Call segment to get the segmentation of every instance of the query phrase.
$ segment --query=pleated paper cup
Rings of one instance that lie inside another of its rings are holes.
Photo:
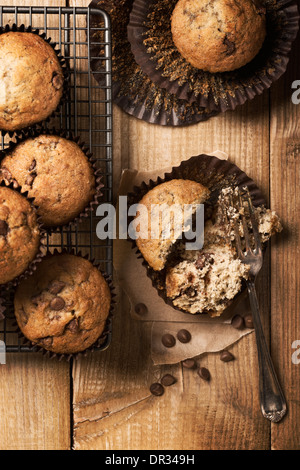
[[[204,72],[194,67],[183,58],[173,42],[171,28],[171,15],[178,0],[134,0],[128,27],[128,37],[131,45],[131,49],[137,63],[143,71],[155,85],[178,98],[216,112],[223,112],[233,109],[269,89],[273,83],[279,79],[286,70],[292,45],[297,35],[299,27],[299,18],[297,5],[296,1],[274,0],[265,0],[264,6],[266,10],[267,32],[266,39],[260,52],[249,64],[232,72],[216,73]]]
[[[112,99],[120,108],[128,114],[149,123],[164,126],[172,126],[177,127],[186,126],[205,121],[218,113],[204,106],[200,106],[196,103],[189,103],[185,100],[181,99],[158,86],[146,75],[135,61],[127,35],[127,27],[133,0],[101,0],[91,2],[90,7],[104,9],[110,16],[112,28]],[[90,52],[91,58],[91,69],[97,82],[102,86],[106,86],[103,51],[98,44],[104,41],[103,31],[92,28],[105,27],[100,15],[91,14]]]
[[[208,188],[211,192],[210,197],[207,203],[213,206],[217,201],[221,191],[229,186],[242,188],[248,187],[252,200],[254,206],[266,205],[266,202],[260,190],[251,178],[250,178],[241,170],[235,165],[226,160],[222,160],[216,157],[202,154],[201,155],[192,157],[188,160],[183,162],[177,167],[173,167],[171,171],[163,176],[154,181],[144,182],[139,186],[135,186],[132,192],[128,196],[128,207],[134,204],[138,204],[145,195],[156,186],[168,181],[176,179],[192,180],[197,182]],[[158,294],[165,302],[176,310],[189,314],[186,310],[181,309],[174,305],[172,301],[166,294],[165,284],[166,274],[166,268],[160,271],[156,271],[148,265],[142,254],[138,248],[135,240],[129,240],[137,256],[143,260],[143,265],[145,268],[145,273],[151,280]],[[236,297],[228,303],[228,310],[237,301],[239,296],[245,291],[246,286],[244,285]],[[212,316],[220,315],[215,312],[209,311],[207,312],[197,312],[200,314],[208,314]],[[224,316],[225,310],[222,314]]]

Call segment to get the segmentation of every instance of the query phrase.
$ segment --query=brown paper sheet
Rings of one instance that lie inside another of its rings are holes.
[[[152,322],[151,353],[154,364],[175,364],[187,358],[198,356],[203,353],[216,352],[223,350],[254,330],[249,329],[237,330],[231,326],[231,319],[236,313],[244,316],[250,313],[250,308],[246,294],[240,295],[232,305],[221,317],[212,318],[208,315],[191,315],[178,311],[167,305],[159,295],[146,274],[145,268],[142,264],[142,259],[138,258],[130,242],[116,239],[114,243],[114,266],[119,284],[129,299],[131,317],[138,321]],[[144,172],[139,172],[132,170],[124,170],[122,174],[119,191],[119,195],[125,195],[132,190],[133,186],[138,185],[145,181],[154,180],[172,169],[166,168],[160,171]],[[174,348],[167,348],[162,345],[161,338],[164,333],[171,333],[176,337],[177,332],[183,328],[189,330],[192,335],[192,340],[186,344],[182,344],[177,340]],[[134,307],[139,304],[145,304],[147,312],[137,313]],[[226,160],[227,155],[219,151],[210,154]]]

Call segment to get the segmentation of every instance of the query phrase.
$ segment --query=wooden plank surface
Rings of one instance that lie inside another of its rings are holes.
[[[289,414],[281,424],[272,426],[262,416],[259,409],[257,359],[254,333],[245,337],[230,349],[238,360],[224,365],[214,353],[200,358],[201,364],[211,370],[212,378],[210,383],[200,382],[196,372],[183,370],[181,366],[153,366],[150,357],[150,327],[130,319],[127,299],[120,293],[114,323],[112,344],[106,352],[93,354],[74,362],[71,375],[68,364],[55,362],[37,355],[10,355],[6,366],[0,366],[0,449],[67,449],[73,441],[73,449],[175,449],[300,449],[299,365],[291,364],[292,342],[300,338],[299,311],[299,298],[296,294],[299,284],[299,269],[297,265],[299,246],[299,182],[299,108],[291,103],[291,82],[300,77],[300,71],[294,47],[294,58],[286,75],[268,92],[233,112],[228,112],[206,122],[180,129],[167,128],[148,124],[131,117],[114,106],[114,173],[115,195],[123,168],[150,170],[177,164],[191,156],[219,149],[229,154],[229,159],[250,175],[259,185],[272,208],[278,212],[289,230],[275,240],[268,251],[258,285],[258,292],[265,331],[272,347],[272,354],[289,402]],[[160,378],[167,371],[176,376],[178,383],[168,389],[163,397],[152,397],[149,392],[149,385]],[[88,0],[71,0],[69,6],[88,6]],[[1,4],[31,5],[29,1],[6,1]],[[44,5],[50,2],[36,0],[35,5]],[[56,0],[55,5],[65,4]]]
[[[299,257],[300,253],[300,234],[299,230],[300,216],[300,119],[300,105],[293,104],[291,99],[293,91],[292,86],[293,81],[300,79],[300,69],[299,56],[300,40],[299,35],[294,47],[294,52],[286,74],[271,90],[271,156],[270,160],[271,170],[271,204],[278,212],[282,218],[285,230],[280,236],[277,243],[272,246],[271,264],[272,268],[271,297],[271,344],[273,357],[286,392],[289,408],[288,416],[278,426],[272,425],[272,449],[300,449],[300,364],[292,363],[292,355],[295,350],[292,347],[293,342],[300,339],[300,299],[299,295],[300,283]]]

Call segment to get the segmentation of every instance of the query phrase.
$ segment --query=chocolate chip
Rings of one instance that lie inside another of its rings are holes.
[[[22,308],[20,308],[18,312],[20,319],[21,323],[25,326],[28,322],[28,317],[29,319],[28,313]]]
[[[75,318],[69,322],[66,327],[66,329],[70,330],[73,333],[75,333],[79,331],[79,323],[77,318]]]
[[[225,350],[220,353],[220,360],[223,362],[229,362],[234,360],[235,358],[233,354],[226,350]]]
[[[53,310],[57,311],[62,310],[65,306],[65,302],[62,298],[57,296],[52,299],[50,303],[50,308]]]
[[[64,82],[62,75],[57,72],[53,72],[52,80],[52,84],[55,89],[57,90],[61,89],[63,85],[63,80]]]
[[[49,292],[54,295],[55,295],[61,292],[64,287],[65,287],[65,283],[63,281],[55,280],[51,282],[48,288]]]
[[[25,183],[27,185],[32,186],[35,179],[37,175],[35,172],[33,172],[27,176]]]
[[[188,369],[194,369],[196,366],[196,361],[193,359],[187,359],[183,361],[182,362],[183,367],[187,368]]]
[[[11,182],[12,178],[12,176],[10,172],[7,168],[6,169],[5,167],[1,169],[1,174],[3,179],[7,181],[8,183]]]
[[[135,305],[135,311],[138,315],[143,316],[147,314],[148,313],[148,309],[146,305],[142,303],[140,303]]]
[[[241,315],[236,315],[232,318],[231,325],[236,329],[241,330],[243,329],[245,325],[243,317],[239,316]]]
[[[214,260],[210,253],[204,253],[200,255],[199,256],[195,264],[197,269],[203,269],[204,267],[207,263],[212,264],[214,263]]]
[[[150,387],[150,391],[152,395],[156,396],[160,396],[163,395],[164,391],[164,390],[163,386],[159,383],[153,383]]]
[[[173,335],[169,334],[164,334],[162,337],[162,343],[165,347],[170,348],[174,346],[176,342],[175,337]]]
[[[0,221],[0,236],[4,236],[4,238],[7,234],[9,228],[7,223],[5,222],[7,221],[1,220]]]
[[[231,55],[235,52],[236,48],[235,43],[229,40],[227,36],[225,36],[224,41],[223,41],[227,48],[227,52],[226,50],[227,55]]]
[[[204,367],[200,367],[198,370],[198,374],[200,377],[201,378],[206,381],[209,381],[211,376],[210,377],[210,373],[208,369]]]
[[[191,334],[188,330],[184,329],[182,329],[178,331],[177,336],[178,340],[182,343],[186,343],[190,342],[191,338]]]
[[[36,166],[36,160],[34,159],[31,164],[29,168],[29,171],[32,171]]]
[[[252,315],[250,314],[249,314],[244,317],[245,326],[248,328],[252,329],[254,328],[253,319]]]
[[[170,374],[167,374],[163,376],[161,380],[161,384],[164,386],[170,386],[176,383],[176,378]]]
[[[53,341],[53,337],[49,336],[48,337],[42,338],[41,338],[37,341],[44,346],[46,348],[48,348],[52,346]]]
[[[31,297],[31,300],[33,304],[37,306],[39,302],[41,299],[41,293],[40,293],[38,294],[37,294]]]

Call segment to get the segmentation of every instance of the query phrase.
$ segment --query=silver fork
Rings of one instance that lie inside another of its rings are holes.
[[[261,409],[263,416],[272,422],[279,422],[286,413],[287,409],[286,401],[277,377],[267,345],[263,331],[259,309],[259,305],[255,288],[255,279],[261,268],[263,263],[263,256],[261,242],[256,220],[255,214],[248,188],[244,188],[238,192],[239,211],[243,227],[245,246],[245,251],[243,250],[241,239],[237,222],[234,222],[235,241],[238,255],[242,262],[250,266],[249,277],[247,281],[247,285],[252,313],[255,332],[258,356],[259,372],[259,388]],[[250,221],[251,221],[254,243],[251,242],[246,215],[244,213],[244,201],[248,203]],[[231,198],[231,205],[234,207],[233,199]]]

